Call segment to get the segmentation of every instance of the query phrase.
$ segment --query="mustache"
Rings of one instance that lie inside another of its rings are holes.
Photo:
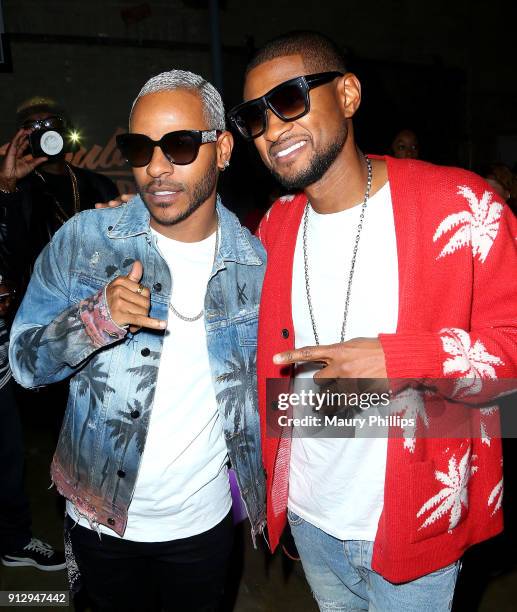
[[[152,194],[158,191],[187,191],[186,187],[183,183],[167,180],[155,179],[149,183],[144,186],[142,190],[144,193],[148,193]]]

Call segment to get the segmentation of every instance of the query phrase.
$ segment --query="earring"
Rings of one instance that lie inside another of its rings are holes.
[[[229,166],[230,164],[229,160],[225,160],[223,164],[223,168],[221,169],[222,171],[226,170]]]

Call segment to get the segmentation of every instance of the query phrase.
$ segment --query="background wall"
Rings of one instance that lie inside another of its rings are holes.
[[[228,106],[240,101],[243,70],[252,47],[285,30],[304,28],[318,29],[331,36],[346,50],[351,66],[363,82],[364,101],[356,120],[359,142],[368,151],[385,152],[393,134],[403,125],[413,126],[421,136],[424,157],[437,162],[475,167],[482,162],[500,159],[512,165],[517,161],[517,81],[512,73],[515,53],[515,3],[507,1],[476,2],[472,0],[397,0],[387,1],[342,0],[338,1],[278,0],[247,1],[221,0],[219,13],[223,55],[224,98]],[[143,83],[152,75],[177,66],[212,77],[210,18],[207,0],[3,0],[4,19],[10,42],[12,73],[0,73],[0,144],[11,139],[16,106],[31,95],[49,95],[65,105],[83,136],[84,150],[74,157],[76,163],[111,174],[125,188],[131,176],[112,146],[115,132],[125,128],[130,104]],[[238,199],[250,180],[262,182],[266,193],[271,184],[259,166],[254,164],[254,153],[241,144],[237,149],[232,171],[225,178],[227,183],[239,177]]]

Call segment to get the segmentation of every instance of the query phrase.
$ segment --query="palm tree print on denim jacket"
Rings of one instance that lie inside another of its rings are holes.
[[[70,379],[70,394],[60,437],[51,468],[52,477],[59,490],[93,526],[103,524],[123,535],[127,521],[127,511],[133,492],[149,425],[162,347],[163,332],[144,329],[133,335],[111,321],[105,294],[106,285],[119,275],[127,274],[133,261],[140,260],[144,267],[143,285],[152,288],[150,316],[166,320],[171,292],[171,278],[167,265],[156,248],[150,229],[148,211],[139,196],[120,208],[85,211],[75,216],[58,231],[39,257],[28,289],[13,325],[10,352],[13,374],[18,382],[29,389],[66,379]],[[265,489],[260,447],[256,386],[256,336],[260,293],[265,267],[265,253],[261,245],[218,200],[217,207],[220,231],[220,244],[206,292],[204,316],[211,373],[229,456],[237,477],[255,536],[265,525]]]

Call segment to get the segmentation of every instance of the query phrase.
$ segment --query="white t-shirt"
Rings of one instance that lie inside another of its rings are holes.
[[[383,503],[387,445],[387,438],[298,438],[295,431],[292,443],[288,507],[310,523],[341,540],[374,540]],[[396,332],[398,309],[398,269],[395,231],[390,191],[388,182],[368,201],[357,256],[346,327],[345,340],[361,337],[376,337],[380,333]],[[308,224],[308,252],[310,293],[320,344],[339,343],[352,254],[361,210],[361,205],[334,214],[319,214],[311,209]],[[315,344],[307,300],[303,256],[303,218],[297,239],[294,261],[292,296],[295,343],[296,348]],[[319,367],[312,364],[297,366],[296,377],[312,377]]]
[[[146,542],[168,541],[192,536],[209,530],[221,521],[231,509],[231,498],[226,464],[228,458],[221,420],[218,412],[210,368],[203,317],[194,322],[185,322],[169,311],[168,324],[164,339],[155,394],[146,442],[128,515],[128,523],[123,539]],[[173,284],[171,302],[178,312],[189,317],[197,315],[203,308],[207,285],[213,266],[216,233],[201,242],[189,243],[173,240],[153,231],[159,250],[170,268]],[[70,515],[77,520],[72,503],[68,502],[67,509]],[[102,532],[118,537],[114,531],[101,525]],[[78,523],[88,527],[88,523],[83,517]]]

